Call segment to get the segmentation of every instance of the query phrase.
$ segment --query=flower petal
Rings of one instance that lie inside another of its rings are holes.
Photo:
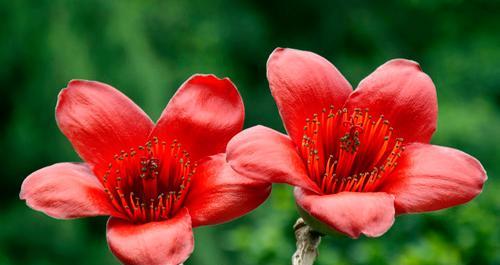
[[[96,174],[101,174],[100,170],[107,165],[114,155],[120,152],[145,143],[149,134],[153,127],[153,123],[145,113],[127,97],[113,87],[99,82],[78,80],[73,80],[60,92],[56,110],[56,117],[59,127],[63,133],[71,142],[73,146],[83,160],[90,164]]]
[[[226,154],[219,154],[210,157],[199,165],[196,172],[191,181],[189,191],[184,206],[189,209],[190,214],[192,218],[193,227],[223,223],[243,215],[253,210],[265,201],[268,197],[271,191],[271,184],[266,182],[251,179],[243,176],[235,172],[226,161]]]
[[[231,138],[242,129],[244,118],[244,108],[242,100],[235,86],[228,78],[220,79],[213,75],[194,75],[184,83],[170,101],[161,116],[152,134],[168,141],[176,139],[181,143],[194,159],[216,154],[224,151],[227,143]]]
[[[143,224],[133,223],[117,218],[109,218],[107,226],[107,238],[109,247],[116,257],[126,265],[141,265],[145,264],[152,265],[177,265],[183,263],[190,255],[194,248],[194,241],[191,224],[191,220],[188,211],[184,208],[171,219],[165,221],[144,223]]]
[[[28,176],[24,181],[21,188],[20,198],[26,201],[28,206],[38,211],[41,211],[54,218],[66,219],[102,215],[108,215],[121,216],[121,214],[115,211],[105,193],[101,184],[94,175],[86,164],[80,163],[59,163],[41,169]]]
[[[255,179],[275,183],[287,183],[294,186],[299,186],[314,191],[319,192],[319,188],[307,175],[305,166],[303,161],[299,155],[295,146],[288,136],[263,126],[255,126],[241,132],[237,135],[228,143],[227,152],[227,158],[228,162],[235,171],[243,175]]]
[[[413,142],[429,142],[436,128],[437,118],[437,104],[436,89],[430,77],[425,74],[417,63],[412,61],[401,59],[396,59],[388,62],[379,67],[370,75],[360,82],[359,86],[350,96],[346,103],[346,107],[351,110],[355,108],[368,108],[372,116],[377,117],[382,114],[389,121],[397,136],[404,138],[406,143]]]
[[[394,222],[395,217],[394,202],[394,197],[389,194],[381,192],[370,193],[368,192],[343,192],[335,194],[325,195],[318,195],[306,190],[296,187],[294,193],[297,204],[308,213],[331,228],[347,235],[353,238],[356,238],[363,234],[370,237],[377,237],[382,235],[391,227]]]
[[[349,83],[335,67],[326,59],[314,53],[300,50],[277,48],[270,56],[267,63],[267,76],[272,94],[276,102],[285,127],[292,140],[298,145],[302,142],[303,128],[306,118],[311,118],[314,113],[320,113],[323,108],[329,108],[330,104],[340,108],[353,90]]]
[[[468,202],[479,194],[482,190],[483,185],[487,178],[486,173],[480,162],[473,157],[463,152],[452,148],[423,144],[414,143],[407,146],[395,170],[380,189],[395,196],[395,205],[397,213],[406,213],[432,211],[450,207]]]

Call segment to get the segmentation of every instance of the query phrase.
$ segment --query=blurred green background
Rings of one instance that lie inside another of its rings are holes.
[[[18,197],[21,182],[31,172],[55,162],[80,160],[59,130],[53,117],[57,94],[70,80],[75,78],[97,80],[113,85],[124,92],[156,119],[178,86],[193,73],[209,73],[230,77],[240,90],[246,105],[246,127],[262,124],[279,130],[283,128],[267,85],[265,65],[269,54],[278,46],[311,50],[331,60],[354,86],[379,65],[392,58],[401,57],[417,60],[436,83],[439,101],[439,126],[432,143],[458,148],[477,157],[488,171],[489,179],[482,194],[468,205],[428,214],[400,216],[391,230],[381,238],[352,240],[341,236],[324,238],[320,248],[319,265],[336,264],[500,264],[500,182],[496,177],[500,172],[500,1],[420,0],[388,1],[345,1],[293,0],[281,2],[216,0],[208,1],[100,1],[21,0],[17,1],[0,1],[0,79],[1,83],[0,112],[0,158],[2,162],[0,202],[0,265],[31,264],[35,265],[56,264],[88,265],[93,264],[118,264],[107,248],[105,240],[105,218],[59,221],[29,209]],[[292,226],[297,217],[290,186],[275,185],[270,199],[256,211],[235,221],[222,225],[197,229],[195,252],[186,264],[242,264],[288,264],[294,249]]]

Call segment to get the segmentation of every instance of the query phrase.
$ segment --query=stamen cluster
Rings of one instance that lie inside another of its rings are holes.
[[[196,163],[191,164],[188,152],[181,149],[181,144],[175,140],[168,146],[164,140],[160,142],[157,137],[153,137],[152,141],[148,141],[144,146],[140,146],[115,154],[102,178],[102,182],[113,206],[134,222],[145,222],[169,219],[176,211],[180,209],[188,191],[191,179],[196,171]]]
[[[383,115],[373,118],[368,109],[362,110],[358,108],[351,113],[344,109],[335,111],[332,105],[329,110],[323,109],[320,115],[314,114],[312,119],[306,119],[301,148],[301,154],[307,166],[309,177],[316,182],[325,194],[331,194],[345,191],[368,192],[376,190],[384,178],[390,174],[397,165],[397,161],[404,150],[403,139],[394,137],[393,129]]]

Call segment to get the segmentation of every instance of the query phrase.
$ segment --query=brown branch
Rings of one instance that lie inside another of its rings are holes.
[[[313,265],[315,260],[318,255],[317,247],[319,246],[321,239],[321,234],[317,232],[312,229],[306,224],[302,218],[299,218],[296,222],[294,226],[295,235],[296,239],[296,245],[297,249],[292,258],[292,265]]]

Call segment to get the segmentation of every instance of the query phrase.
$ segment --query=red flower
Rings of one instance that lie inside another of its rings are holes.
[[[414,61],[398,59],[387,62],[362,81],[354,92],[350,84],[332,64],[325,59],[311,52],[280,48],[275,50],[268,60],[267,73],[272,93],[289,136],[284,135],[267,128],[259,126],[248,129],[233,138],[228,145],[227,154],[229,163],[239,173],[257,179],[290,184],[296,187],[294,192],[299,211],[310,225],[323,232],[335,230],[355,238],[362,234],[369,236],[380,236],[392,226],[396,214],[433,211],[465,203],[479,194],[487,177],[482,165],[474,158],[458,150],[428,144],[436,127],[437,115],[437,105],[435,88],[431,80]]]
[[[228,141],[243,128],[244,108],[239,93],[229,79],[219,79],[212,75],[195,75],[185,82],[170,101],[156,125],[143,111],[124,95],[112,87],[98,82],[84,81],[73,81],[60,93],[56,111],[56,118],[61,131],[65,134],[85,163],[60,163],[38,170],[26,178],[22,186],[20,196],[31,207],[56,218],[66,219],[102,215],[111,215],[107,227],[107,238],[110,249],[124,264],[179,264],[186,260],[194,249],[192,227],[225,222],[249,212],[263,202],[270,194],[270,185],[265,182],[247,178],[234,172],[226,162],[225,148]]]

